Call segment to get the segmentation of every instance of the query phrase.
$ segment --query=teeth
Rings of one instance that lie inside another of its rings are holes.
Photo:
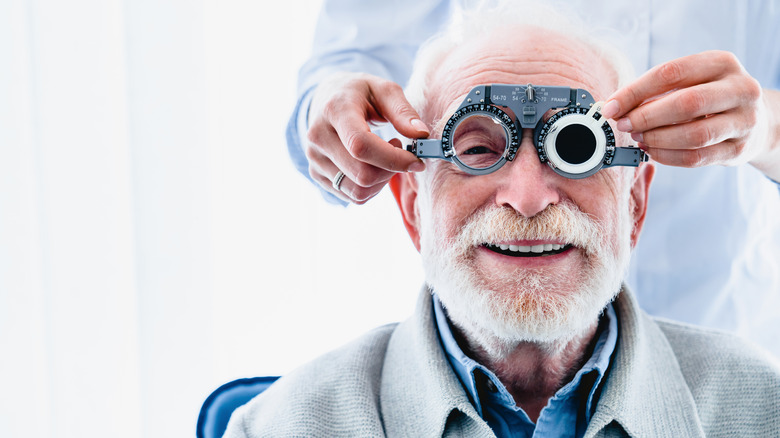
[[[554,244],[543,244],[531,246],[501,244],[495,245],[502,250],[507,250],[515,252],[528,253],[528,252],[537,253],[547,252],[552,251],[556,251],[561,249],[566,245]]]

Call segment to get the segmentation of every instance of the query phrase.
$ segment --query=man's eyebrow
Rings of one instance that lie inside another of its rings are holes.
[[[432,125],[433,133],[442,133],[444,126],[447,122],[454,114],[460,107],[463,101],[468,94],[467,93],[460,96],[458,96],[443,112],[441,117],[433,121]]]
[[[433,133],[438,134],[442,132],[447,120],[449,120],[450,116],[446,118],[442,117],[434,121],[433,126]]]

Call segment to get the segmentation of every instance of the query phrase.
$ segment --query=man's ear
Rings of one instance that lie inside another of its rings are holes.
[[[631,233],[631,245],[633,249],[638,242],[639,238],[646,216],[650,187],[655,171],[655,167],[653,163],[648,162],[641,165],[634,174],[631,189],[631,211],[633,226]]]
[[[400,209],[405,226],[409,234],[416,249],[420,252],[419,217],[416,202],[418,190],[418,186],[414,174],[410,173],[397,173],[390,179],[389,184],[392,192]]]

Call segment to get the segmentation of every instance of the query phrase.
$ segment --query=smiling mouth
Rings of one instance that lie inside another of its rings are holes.
[[[483,244],[482,246],[487,249],[496,253],[512,257],[544,257],[559,254],[571,248],[571,244],[562,245],[556,244],[549,244],[529,246]]]

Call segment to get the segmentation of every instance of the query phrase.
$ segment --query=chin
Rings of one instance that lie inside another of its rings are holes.
[[[605,306],[611,302],[619,291],[621,283],[619,277],[606,275],[601,269],[592,270],[590,274],[584,272],[574,278],[569,275],[557,275],[553,273],[529,271],[513,272],[504,279],[494,275],[490,278],[484,278],[469,268],[445,267],[429,267],[425,269],[429,284],[438,295],[453,322],[468,331],[481,333],[481,337],[490,337],[505,343],[533,342],[538,343],[565,343],[588,330],[598,318]]]

